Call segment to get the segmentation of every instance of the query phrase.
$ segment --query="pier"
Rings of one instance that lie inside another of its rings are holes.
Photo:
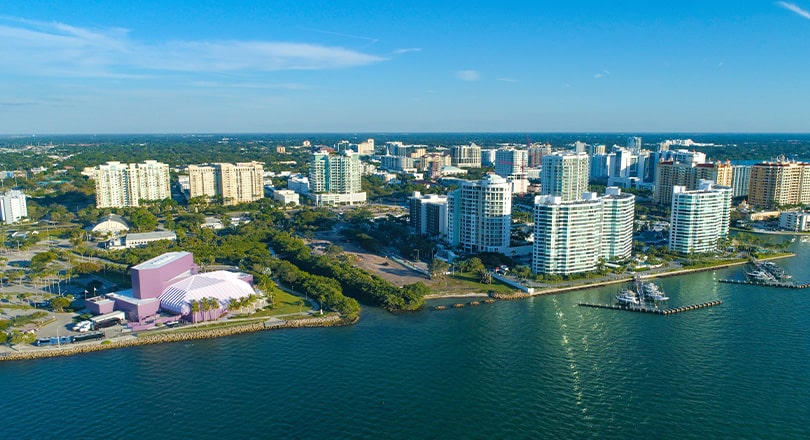
[[[611,304],[578,303],[578,306],[595,308],[620,310],[661,315],[669,315],[710,307],[722,304],[721,300],[716,300],[703,303],[679,307],[662,309],[654,307]]]
[[[791,282],[773,281],[761,281],[739,280],[725,279],[721,279],[717,281],[723,283],[752,285],[768,287],[786,288],[797,289],[804,289],[810,287],[810,283],[800,284],[796,284]]]

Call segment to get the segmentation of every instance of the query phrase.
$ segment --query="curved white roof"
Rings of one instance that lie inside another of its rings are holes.
[[[92,232],[106,233],[107,232],[120,232],[129,230],[129,224],[120,216],[115,214],[111,214],[101,218],[97,224],[91,228]]]
[[[224,271],[215,271],[193,275],[169,286],[159,295],[160,307],[165,310],[180,314],[189,314],[191,310],[190,301],[199,299],[215,297],[219,302],[221,307],[227,305],[231,299],[246,297],[255,293],[250,284],[240,279],[240,274]]]

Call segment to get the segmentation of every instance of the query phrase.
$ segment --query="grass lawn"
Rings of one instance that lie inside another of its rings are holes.
[[[268,312],[265,316],[272,316],[295,313],[308,310],[313,306],[311,302],[304,304],[304,298],[299,297],[276,288],[273,293],[275,298],[275,307],[270,310],[264,310],[261,312]]]
[[[483,284],[479,282],[481,277],[476,274],[456,272],[454,276],[446,276],[445,279],[437,279],[431,280],[427,283],[434,293],[487,293],[491,291],[504,294],[510,294],[516,291],[517,289],[502,283],[494,278],[492,284]]]
[[[160,333],[184,333],[195,332],[203,330],[241,326],[263,321],[263,319],[259,318],[260,319],[252,320],[228,321],[212,323],[211,324],[177,328],[169,331],[163,331]],[[151,334],[151,331],[144,331],[143,334]]]

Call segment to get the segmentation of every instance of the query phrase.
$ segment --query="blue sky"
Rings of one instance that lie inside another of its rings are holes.
[[[275,132],[449,132],[467,131],[550,132],[810,132],[810,0],[784,1],[502,1],[498,2],[436,1],[199,1],[143,0],[137,2],[4,0],[0,5],[0,134],[92,133]]]

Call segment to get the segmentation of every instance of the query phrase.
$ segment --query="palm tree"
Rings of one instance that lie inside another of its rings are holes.
[[[195,324],[197,321],[197,313],[199,313],[201,309],[201,303],[196,300],[190,300],[190,305],[192,313],[192,320]]]
[[[209,320],[212,319],[213,312],[219,310],[220,306],[219,300],[213,297],[209,297],[209,305],[211,313],[209,315]]]
[[[209,314],[208,319],[205,319],[205,315],[210,309],[210,303],[208,298],[203,298],[200,300],[203,314],[203,319],[206,320],[210,319],[210,315]]]

